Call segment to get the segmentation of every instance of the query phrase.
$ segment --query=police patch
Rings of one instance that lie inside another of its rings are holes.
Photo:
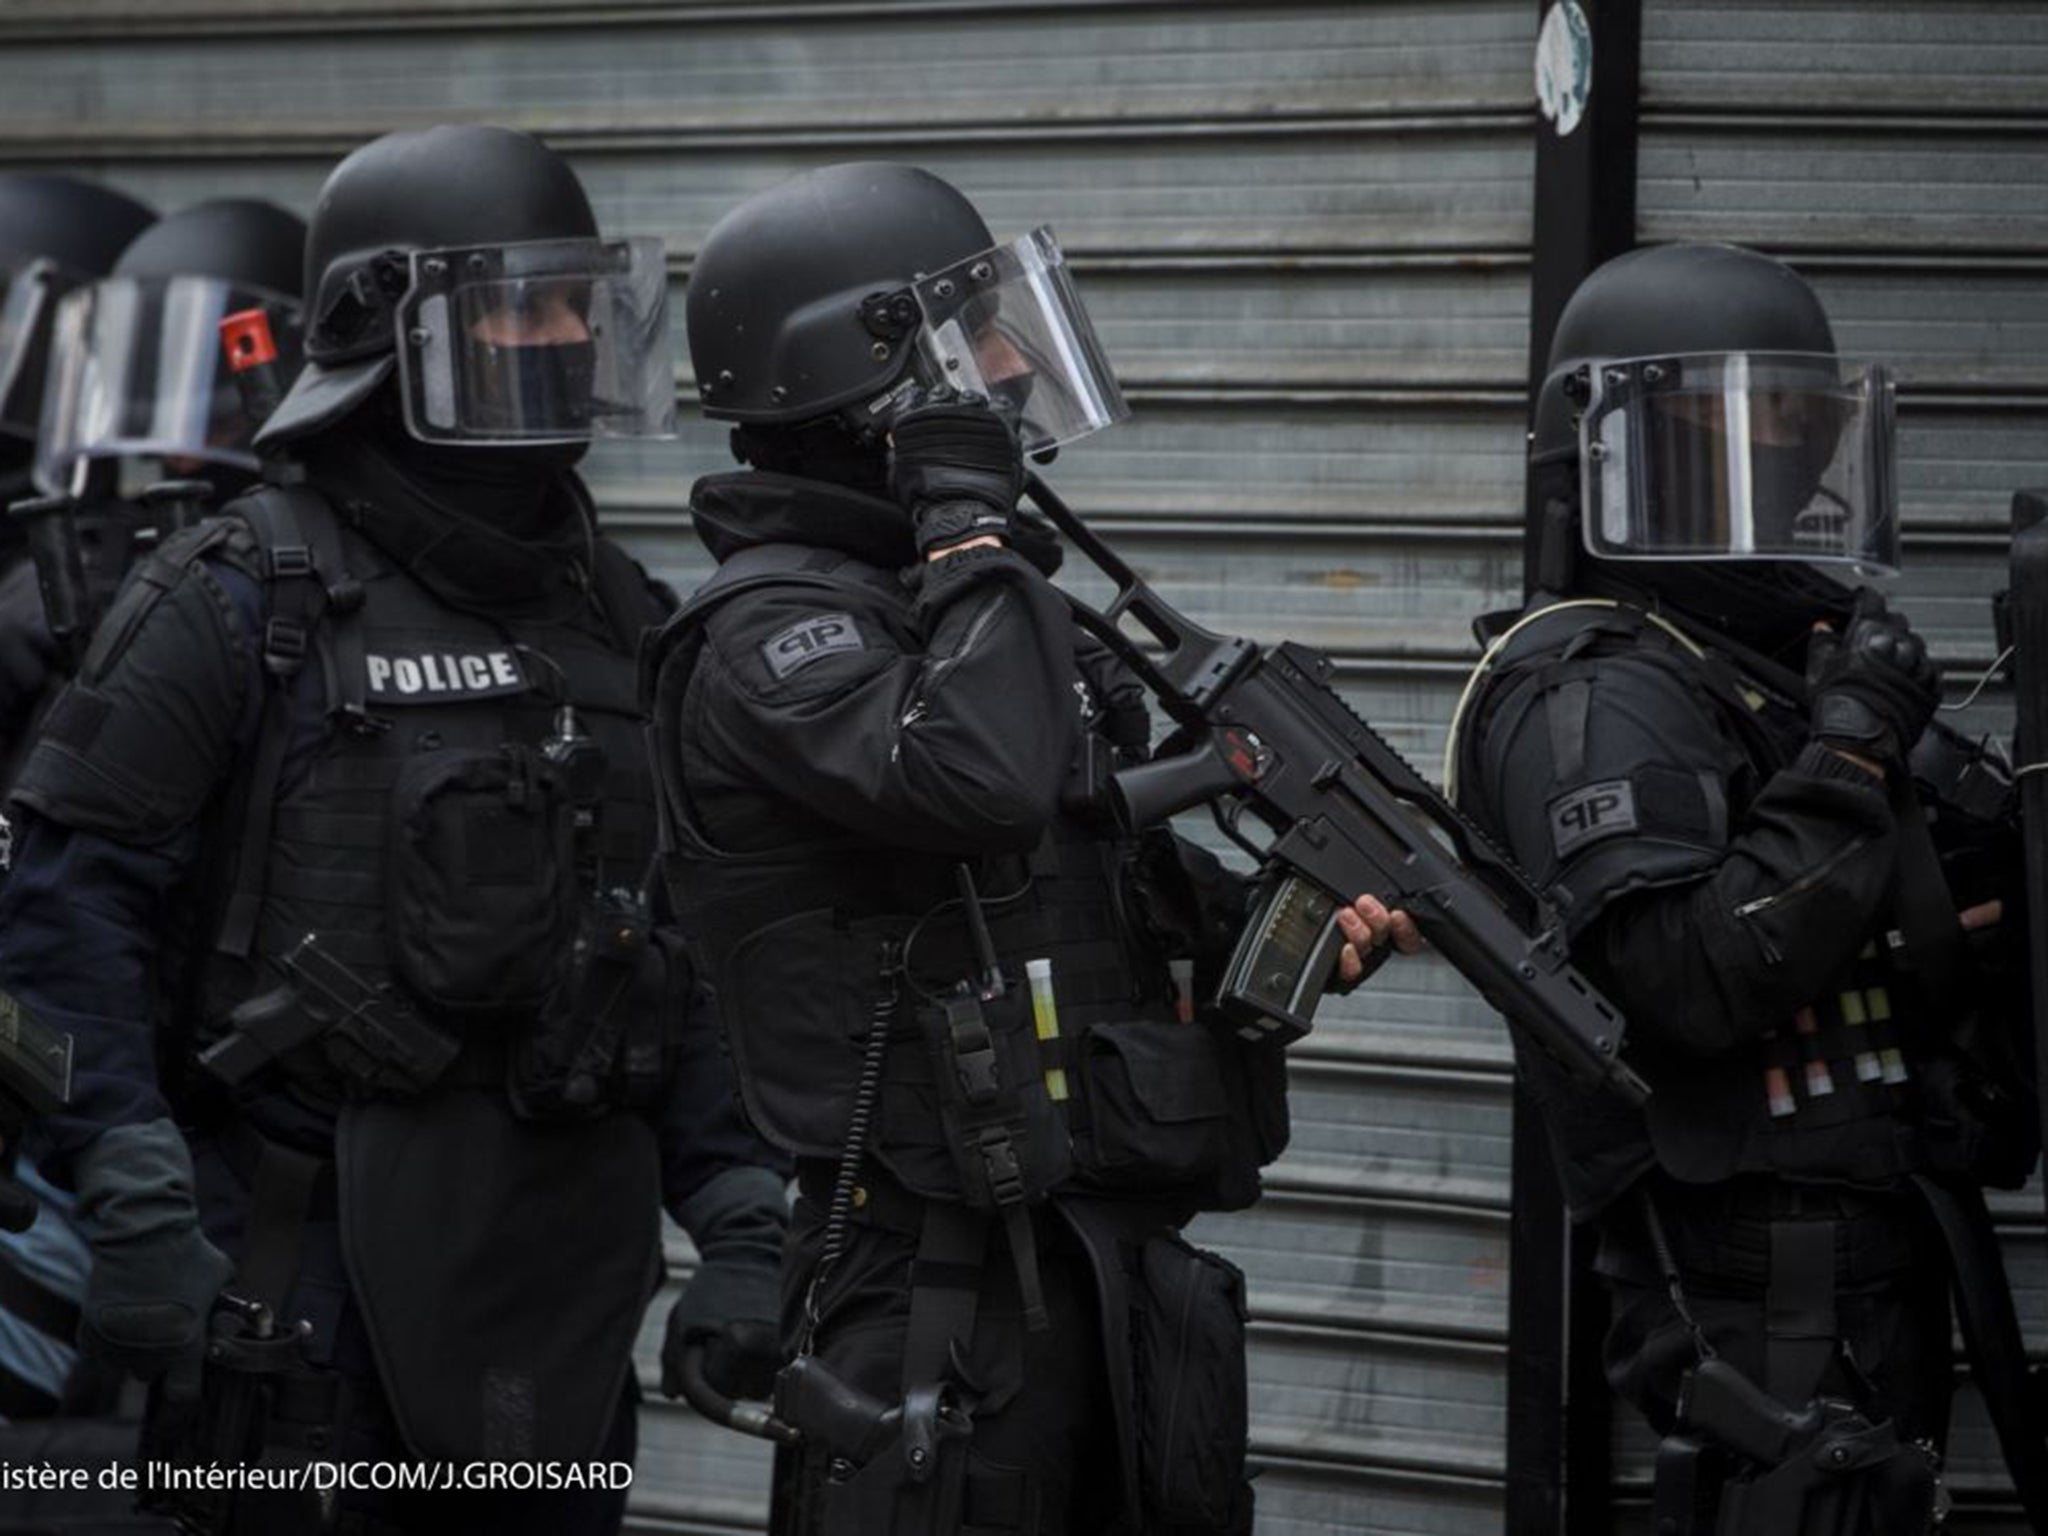
[[[1548,806],[1551,834],[1558,859],[1563,860],[1584,844],[1612,835],[1636,831],[1639,825],[1633,786],[1627,779],[1618,779],[1590,785],[1557,798]]]
[[[527,691],[529,684],[516,651],[508,647],[482,649],[442,650],[400,654],[374,652],[365,656],[368,698],[385,704],[428,703],[451,696],[482,697],[507,696]]]
[[[865,646],[850,615],[842,612],[818,614],[800,620],[779,631],[761,645],[764,659],[777,680],[782,680],[806,665],[831,654],[864,650]]]

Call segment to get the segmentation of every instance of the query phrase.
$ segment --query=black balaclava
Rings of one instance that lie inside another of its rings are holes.
[[[729,442],[735,459],[756,469],[829,483],[873,497],[889,499],[887,447],[877,435],[855,431],[836,415],[794,425],[744,425],[733,427]]]
[[[395,390],[387,385],[329,434],[307,457],[317,479],[333,481],[350,493],[348,513],[371,540],[442,598],[462,608],[553,608],[581,603],[581,589],[571,577],[576,567],[587,569],[594,528],[569,472],[588,450],[585,442],[483,446],[427,444],[410,435],[403,423]]]

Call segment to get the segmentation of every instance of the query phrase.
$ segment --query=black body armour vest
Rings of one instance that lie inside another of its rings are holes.
[[[1803,714],[1743,679],[1729,662],[1633,611],[1599,603],[1563,605],[1526,620],[1489,658],[1456,723],[1457,776],[1463,808],[1501,835],[1496,796],[1509,775],[1546,775],[1557,794],[1549,805],[1569,809],[1594,793],[1627,798],[1636,833],[1608,840],[1565,875],[1575,905],[1588,913],[1622,890],[1685,885],[1711,871],[1761,786],[1796,755],[1806,736]],[[1642,1110],[1586,1096],[1540,1053],[1523,1053],[1520,1066],[1545,1116],[1572,1208],[1584,1215],[1605,1206],[1653,1163],[1686,1183],[1713,1183],[1747,1172],[1878,1184],[1928,1165],[1922,1124],[1954,1112],[1932,1098],[1941,1089],[1940,1008],[1876,934],[1849,967],[1794,1017],[1777,1022],[1753,1047],[1710,1058],[1661,1047],[1650,1028],[1631,1032],[1631,1059],[1654,1089]],[[1725,750],[1711,786],[1660,761],[1622,762],[1588,742],[1587,690],[1623,691],[1640,740],[1698,740],[1700,715],[1710,717]],[[1508,742],[1518,721],[1523,740],[1544,740],[1548,762],[1509,760]],[[1740,920],[1801,897],[1796,882],[1737,911]],[[1677,687],[1659,693],[1640,682],[1645,662]],[[1612,664],[1625,653],[1638,671],[1626,678]]]
[[[277,984],[277,962],[307,939],[369,989],[396,1000],[460,1045],[452,1079],[485,1082],[511,1071],[515,1103],[528,1092],[537,1118],[651,1099],[664,1066],[668,982],[644,974],[652,949],[642,890],[651,867],[656,821],[628,639],[659,615],[630,559],[600,540],[598,588],[616,633],[594,633],[566,622],[481,616],[452,609],[335,517],[318,493],[298,488],[257,492],[235,509],[255,535],[271,596],[263,646],[266,669],[287,684],[304,667],[322,673],[329,734],[303,771],[283,779],[288,701],[273,688],[258,746],[227,813],[242,819],[216,951],[203,973],[200,1047],[238,1030],[236,1010]],[[426,1086],[401,1083],[328,1040],[284,1054],[278,1062],[302,1088],[354,1096]],[[593,1030],[606,1037],[609,1059],[581,1063],[587,1082],[557,1103],[562,1084],[521,1078],[535,1049],[559,1055]],[[610,990],[627,998],[614,1038],[589,1015],[588,992]],[[592,954],[592,932],[618,937],[625,927],[633,955]]]
[[[764,544],[735,554],[662,630],[642,657],[661,796],[664,871],[703,978],[710,983],[749,1117],[765,1136],[800,1158],[838,1159],[852,1137],[914,1194],[988,1209],[1070,1190],[1172,1200],[1190,1208],[1234,1208],[1256,1197],[1258,1169],[1287,1139],[1279,1064],[1247,1068],[1228,1034],[1188,1019],[1173,964],[1187,970],[1201,941],[1190,888],[1169,838],[1120,839],[1098,798],[1115,751],[1100,731],[1099,700],[1082,700],[1090,726],[1049,834],[1030,856],[981,857],[967,865],[1004,985],[998,996],[982,996],[985,967],[964,911],[956,861],[850,833],[755,853],[722,850],[694,811],[679,744],[694,730],[696,664],[709,611],[755,588],[801,586],[908,606],[895,573],[805,546]],[[1017,1167],[992,1169],[981,1151],[993,1136],[1015,1149]],[[855,1119],[864,1074],[878,1080],[872,1123]],[[1032,971],[1049,972],[1052,1007],[1034,1006]]]

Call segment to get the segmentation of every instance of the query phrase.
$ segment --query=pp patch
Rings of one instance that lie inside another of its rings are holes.
[[[1601,782],[1571,792],[1551,802],[1549,808],[1550,828],[1557,857],[1562,861],[1582,845],[1600,838],[1638,830],[1639,823],[1633,786],[1627,779]]]
[[[763,643],[761,649],[764,659],[777,680],[782,680],[806,665],[831,654],[864,650],[865,646],[850,615],[845,613],[825,613],[804,618],[782,629]]]

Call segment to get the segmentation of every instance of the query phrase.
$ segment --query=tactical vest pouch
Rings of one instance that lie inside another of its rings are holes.
[[[988,999],[966,990],[918,1010],[918,1024],[930,1061],[940,1122],[966,1206],[991,1211],[1039,1201],[1073,1171],[1073,1157],[1064,1115],[1052,1099],[1044,1081],[1028,991],[1014,986]]]
[[[1075,1169],[1084,1183],[1106,1190],[1151,1190],[1206,1181],[1216,1174],[1229,1148],[1227,1095],[1220,1044],[1207,1028],[1195,1024],[1131,1021],[1095,1025],[1083,1038],[1081,1083],[1086,1105],[1085,1125],[1075,1135]]]
[[[579,908],[573,872],[571,812],[549,767],[524,746],[506,745],[493,754],[460,749],[428,750],[405,762],[393,793],[389,851],[388,914],[392,962],[399,976],[423,1001],[455,1011],[534,1009],[557,987],[573,941]]]
[[[1144,1530],[1156,1536],[1192,1536],[1196,1533],[1245,1533],[1251,1529],[1252,1494],[1244,1472],[1248,1428],[1244,1277],[1233,1264],[1169,1234],[1150,1238],[1138,1252],[1132,1294],[1131,1340],[1138,1467]]]
[[[689,1005],[690,968],[674,935],[655,932],[646,901],[636,893],[612,890],[585,903],[565,976],[517,1039],[509,1064],[508,1091],[515,1114],[530,1120],[580,1119],[652,1102],[664,1082],[669,1058],[669,1032]]]
[[[853,1110],[871,1018],[882,985],[881,960],[885,938],[902,927],[888,918],[840,924],[831,910],[821,908],[778,919],[741,938],[728,957],[699,955],[705,970],[724,979],[712,995],[749,1121],[780,1148],[800,1156],[836,1158],[842,1150]]]

